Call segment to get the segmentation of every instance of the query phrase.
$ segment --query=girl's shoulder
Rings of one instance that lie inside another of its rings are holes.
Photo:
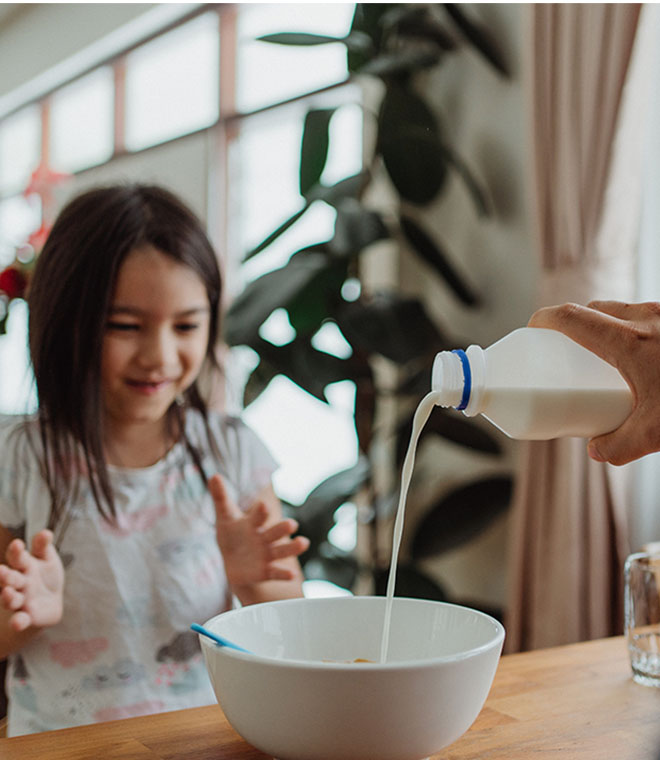
[[[0,420],[0,486],[0,524],[14,528],[18,528],[25,523],[27,513],[35,503],[40,510],[50,502],[42,491],[41,462],[39,455],[40,447],[40,436],[36,420],[30,417],[1,415]]]
[[[36,444],[39,439],[38,422],[34,416],[24,415],[14,415],[0,414],[0,449],[3,453],[3,458],[5,462],[9,459],[8,455],[14,454],[19,456],[23,465],[31,461],[36,461]]]

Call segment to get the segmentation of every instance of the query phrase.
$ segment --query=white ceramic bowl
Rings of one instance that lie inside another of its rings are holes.
[[[260,604],[223,613],[205,623],[206,627],[251,651],[253,655],[218,646],[203,636],[199,636],[205,660],[217,699],[230,723],[250,744],[280,760],[420,760],[434,754],[461,736],[478,716],[490,689],[504,641],[504,627],[490,616],[468,608],[444,603],[404,598],[394,599],[387,662],[379,664],[385,605],[385,597],[348,597],[316,599],[298,599]],[[365,658],[376,663],[354,663],[355,658]]]

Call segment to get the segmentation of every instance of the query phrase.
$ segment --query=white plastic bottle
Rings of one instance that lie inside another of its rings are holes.
[[[432,391],[439,393],[435,404],[462,410],[468,417],[481,414],[513,439],[542,440],[569,436],[592,437],[614,430],[626,419],[632,408],[632,394],[627,383],[614,367],[558,331],[540,328],[523,327],[510,333],[486,349],[472,344],[466,351],[443,351],[436,355],[432,372]]]

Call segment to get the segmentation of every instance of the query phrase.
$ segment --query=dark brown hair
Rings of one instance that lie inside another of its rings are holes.
[[[126,184],[92,189],[73,199],[60,213],[37,261],[28,296],[29,314],[29,344],[39,403],[39,427],[43,457],[44,476],[52,499],[51,526],[56,524],[75,489],[79,474],[86,471],[97,507],[106,518],[114,519],[114,503],[103,452],[103,414],[100,383],[101,355],[105,325],[118,272],[126,256],[135,249],[149,244],[196,272],[205,285],[210,307],[210,320],[206,362],[217,368],[214,349],[219,332],[219,307],[221,295],[221,279],[216,255],[198,218],[172,193],[154,185]],[[196,379],[185,395],[185,403],[201,412],[207,421],[207,408]],[[183,437],[182,411],[174,404],[168,414]],[[202,464],[193,446],[185,440],[200,469]]]

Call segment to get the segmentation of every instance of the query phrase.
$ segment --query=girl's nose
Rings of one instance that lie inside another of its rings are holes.
[[[138,359],[144,367],[153,368],[166,367],[171,365],[174,361],[176,356],[175,343],[171,336],[164,331],[155,331],[146,335],[140,345]]]

